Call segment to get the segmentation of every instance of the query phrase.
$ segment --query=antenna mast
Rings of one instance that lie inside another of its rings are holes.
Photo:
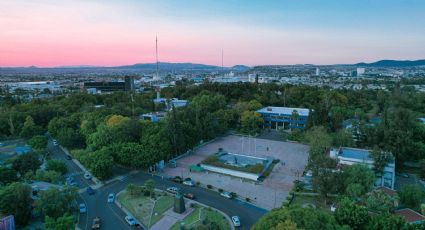
[[[158,54],[158,43],[157,34],[156,37],[156,76],[159,81],[159,69]]]

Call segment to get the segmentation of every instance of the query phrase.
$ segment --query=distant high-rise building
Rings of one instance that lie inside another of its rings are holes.
[[[125,76],[125,91],[134,91],[135,89],[134,81],[134,77],[132,76]]]
[[[356,75],[359,76],[363,75],[365,72],[365,68],[357,68],[356,71]]]
[[[319,76],[320,74],[320,70],[317,66],[315,73],[316,76]]]

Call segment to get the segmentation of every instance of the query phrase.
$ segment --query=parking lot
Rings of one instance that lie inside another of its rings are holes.
[[[194,181],[198,181],[203,185],[209,185],[235,193],[244,198],[248,197],[255,205],[269,210],[275,207],[280,207],[293,185],[293,181],[301,177],[308,158],[308,146],[302,144],[270,140],[265,139],[251,138],[234,135],[219,138],[214,141],[203,146],[198,149],[192,154],[177,160],[177,168],[165,168],[164,173],[169,176],[191,177]],[[208,156],[218,151],[219,147],[225,151],[259,157],[270,157],[281,160],[273,169],[272,173],[262,182],[257,182],[220,174],[208,172],[191,172],[188,166],[198,164]]]

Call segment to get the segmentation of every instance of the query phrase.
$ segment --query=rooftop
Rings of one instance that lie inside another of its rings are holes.
[[[292,115],[293,110],[297,111],[299,115],[304,116],[308,116],[309,114],[309,109],[303,108],[299,108],[281,107],[277,107],[267,106],[269,107],[265,107],[259,110],[257,110],[257,112],[262,113],[282,114],[288,115]]]
[[[394,196],[398,195],[397,191],[394,190],[383,186],[379,186],[381,187],[378,187],[374,190],[379,190],[384,192],[386,194],[390,196]]]
[[[394,211],[394,215],[400,216],[404,218],[405,220],[406,221],[410,223],[424,222],[425,220],[425,216],[424,216],[417,212],[411,209],[407,208],[406,209],[402,209]]]

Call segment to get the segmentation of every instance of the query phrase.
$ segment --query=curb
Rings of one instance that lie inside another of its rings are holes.
[[[143,223],[136,219],[132,213],[125,208],[118,200],[118,196],[125,191],[125,190],[126,189],[122,190],[116,194],[116,200],[115,198],[114,202],[117,206],[119,208],[127,215],[129,215],[133,217],[137,220],[137,223],[141,225],[143,228],[144,229],[148,229]]]
[[[213,207],[209,206],[206,205],[197,201],[188,199],[189,198],[185,198],[185,199],[190,201],[191,202],[198,204],[201,206],[212,209],[212,210],[216,211],[224,216],[227,220],[229,224],[231,230],[235,230],[235,228],[232,221],[231,222],[231,218],[228,215],[221,211]]]
[[[72,161],[85,173],[87,173],[91,175],[92,176],[91,180],[97,185],[98,185],[102,186],[102,182],[91,174],[79,161],[73,158],[72,157]],[[60,149],[66,154],[71,156],[69,152],[69,150],[68,150],[62,146],[60,145],[59,144]]]

